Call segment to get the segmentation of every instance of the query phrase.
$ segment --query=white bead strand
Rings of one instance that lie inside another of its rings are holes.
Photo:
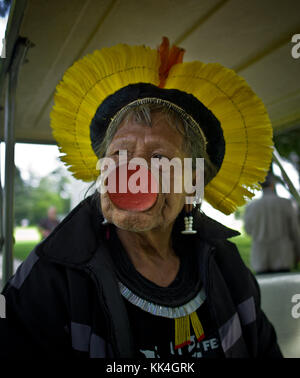
[[[195,234],[198,232],[195,230],[193,230],[193,216],[188,216],[190,217],[185,216],[184,219],[185,226],[185,230],[181,231],[182,234]]]

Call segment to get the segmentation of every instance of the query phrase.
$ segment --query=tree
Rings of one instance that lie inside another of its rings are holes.
[[[21,220],[25,218],[28,219],[31,224],[38,224],[42,218],[46,217],[48,208],[51,206],[55,206],[58,214],[63,215],[69,212],[70,206],[70,197],[68,193],[68,179],[62,169],[57,169],[48,175],[37,180],[36,178],[25,181],[21,179],[20,171],[16,168],[15,197],[15,223],[20,224]]]
[[[11,6],[11,0],[4,0],[0,1],[0,17],[5,17],[9,11],[9,10]]]
[[[29,198],[30,190],[30,186],[22,179],[20,171],[17,166],[16,168],[15,166],[15,171],[14,194],[14,209],[15,223],[20,224],[21,220],[27,218],[28,218],[28,214],[30,209],[30,202],[26,200]]]
[[[274,136],[274,142],[277,149],[280,155],[285,158],[291,163],[292,163],[295,168],[298,172],[300,179],[300,128],[297,129],[284,131]]]

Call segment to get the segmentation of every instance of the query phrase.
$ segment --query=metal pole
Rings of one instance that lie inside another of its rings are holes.
[[[14,216],[13,207],[14,185],[14,122],[15,100],[15,94],[16,86],[10,71],[7,76],[7,79],[5,91],[5,104],[4,127],[5,155],[5,170],[4,193],[3,219],[4,221],[4,244],[2,270],[3,268],[2,277],[2,285],[4,286],[13,273],[13,234]]]
[[[14,184],[15,166],[14,159],[15,137],[14,119],[15,113],[15,101],[18,75],[20,67],[22,63],[27,51],[30,46],[30,41],[24,38],[19,38],[16,45],[11,66],[7,74],[7,81],[5,91],[5,102],[4,125],[5,157],[5,175],[3,203],[4,248],[3,251],[2,276],[2,286],[4,286],[13,273],[13,249],[14,239],[13,235],[14,225]]]
[[[285,170],[280,161],[280,155],[276,149],[277,148],[274,148],[273,155],[273,161],[277,164],[281,171],[282,176],[288,187],[290,192],[294,198],[297,202],[300,207],[300,196],[297,190],[293,184]]]
[[[3,191],[1,179],[1,144],[0,146],[0,253],[2,250],[4,242],[3,229]],[[0,142],[1,143],[1,140]]]

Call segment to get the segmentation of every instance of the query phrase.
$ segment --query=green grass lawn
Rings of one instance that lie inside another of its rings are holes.
[[[246,234],[242,234],[238,236],[230,239],[231,242],[235,243],[244,262],[250,269],[250,258],[251,242],[251,238]]]
[[[14,246],[14,258],[24,261],[28,255],[33,249],[36,246],[37,242],[38,241],[17,241]]]
[[[236,245],[243,260],[247,266],[251,269],[250,262],[251,239],[247,234],[242,234],[229,240],[236,244]],[[18,259],[23,261],[38,243],[36,240],[32,241],[27,241],[17,240],[14,249],[14,257]],[[300,272],[300,262],[297,267],[292,271]]]
[[[250,253],[251,239],[246,235],[240,235],[240,236],[230,239],[230,240],[236,244],[243,259],[247,266],[250,266]],[[33,241],[27,241],[17,240],[14,247],[14,257],[21,260],[24,260],[36,245],[39,242],[35,240]]]
[[[14,258],[24,261],[26,258],[33,249],[39,242],[41,238],[41,236],[36,226],[22,227],[17,226],[19,227],[15,227],[14,232],[15,243],[14,246]]]
[[[246,234],[242,234],[229,240],[235,243],[245,264],[253,271],[251,268],[250,263],[251,242],[251,238]],[[300,272],[300,262],[299,262],[296,267],[291,271],[293,272]]]
[[[246,235],[242,235],[229,239],[236,244],[243,259],[247,266],[250,266],[250,255],[251,239]],[[30,240],[22,241],[24,240],[17,240],[14,247],[14,257],[21,260],[24,260],[36,245],[39,242],[35,240],[32,241]]]

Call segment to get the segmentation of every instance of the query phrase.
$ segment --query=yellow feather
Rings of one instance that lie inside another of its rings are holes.
[[[229,214],[254,196],[253,191],[261,186],[257,183],[264,180],[270,165],[272,154],[272,127],[264,105],[243,79],[233,71],[218,64],[205,64],[201,62],[189,62],[172,66],[164,88],[175,88],[192,94],[211,110],[221,122],[226,146],[224,161],[218,175],[205,187],[205,199],[225,214]],[[100,173],[96,168],[97,160],[91,146],[89,127],[98,107],[105,98],[127,85],[141,82],[159,85],[159,73],[160,59],[157,51],[143,46],[118,45],[113,47],[95,51],[72,65],[66,72],[62,80],[57,86],[54,98],[54,105],[51,115],[51,128],[63,155],[62,159],[76,178],[86,181],[94,181]]]
[[[54,105],[51,115],[51,126],[53,130],[53,134],[59,146],[64,147],[60,150],[67,155],[60,158],[68,164],[70,170],[76,178],[86,181],[94,181],[100,173],[96,169],[97,158],[91,147],[89,127],[98,107],[104,99],[126,85],[142,82],[158,85],[159,81],[158,71],[160,62],[157,51],[143,46],[136,46],[118,45],[111,48],[105,48],[88,55],[75,63],[66,71],[62,80],[57,86],[54,98]]]
[[[208,107],[221,122],[226,146],[224,161],[218,174],[205,188],[205,199],[213,206],[226,214],[230,214],[249,199],[253,197],[253,190],[258,187],[257,182],[264,180],[270,166],[272,155],[272,127],[266,110],[263,103],[255,94],[243,79],[233,71],[218,64],[205,64],[201,62],[190,62],[173,66],[166,82],[165,88],[175,88],[192,94]]]

